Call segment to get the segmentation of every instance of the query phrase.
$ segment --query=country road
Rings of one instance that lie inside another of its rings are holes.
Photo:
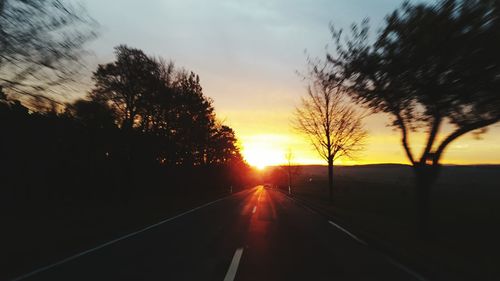
[[[235,280],[421,280],[423,279],[403,266],[365,245],[352,234],[310,210],[299,205],[282,193],[259,186],[210,203],[167,220],[148,228],[118,239],[27,275],[19,277],[13,280],[211,280],[228,281]]]

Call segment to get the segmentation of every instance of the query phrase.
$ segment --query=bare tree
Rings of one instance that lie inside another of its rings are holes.
[[[367,133],[363,127],[362,120],[364,116],[353,107],[349,103],[346,99],[346,89],[341,73],[331,71],[326,69],[328,67],[315,64],[310,72],[309,77],[310,83],[307,94],[302,100],[300,106],[295,109],[295,128],[300,132],[306,135],[318,153],[328,164],[329,200],[333,203],[333,168],[335,160],[344,157],[352,158],[358,152],[363,148]]]
[[[297,175],[298,175],[300,171],[300,167],[296,165],[295,165],[294,161],[295,157],[291,148],[289,148],[285,153],[285,158],[286,162],[283,168],[287,176],[288,186],[288,191],[290,195],[292,192],[292,186],[293,178]]]

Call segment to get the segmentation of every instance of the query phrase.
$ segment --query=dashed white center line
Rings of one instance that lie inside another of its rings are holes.
[[[367,245],[367,243],[356,236],[344,228],[335,223],[331,221],[328,221],[329,223],[343,232],[358,242],[362,244]]]
[[[224,281],[232,281],[235,279],[236,275],[240,260],[242,256],[243,250],[243,248],[238,248],[235,252],[229,268],[224,279]]]
[[[257,212],[256,211],[256,206],[254,206],[252,212],[253,213]]]

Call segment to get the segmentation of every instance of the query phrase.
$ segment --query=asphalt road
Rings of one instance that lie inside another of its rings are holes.
[[[21,277],[15,280],[72,280],[216,280],[220,281],[245,280],[419,280],[419,277],[403,266],[365,245],[323,217],[306,208],[298,205],[292,200],[280,192],[266,189],[261,186],[211,203],[185,213],[144,230],[131,234],[51,266],[39,270],[33,274]]]

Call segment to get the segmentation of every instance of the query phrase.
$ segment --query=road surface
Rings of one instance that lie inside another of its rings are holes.
[[[216,280],[220,281],[297,280],[422,280],[419,276],[389,258],[365,245],[352,234],[310,210],[298,205],[292,200],[280,192],[266,189],[260,186],[197,208],[148,228],[110,242],[55,264],[20,277],[14,280],[74,280]]]

